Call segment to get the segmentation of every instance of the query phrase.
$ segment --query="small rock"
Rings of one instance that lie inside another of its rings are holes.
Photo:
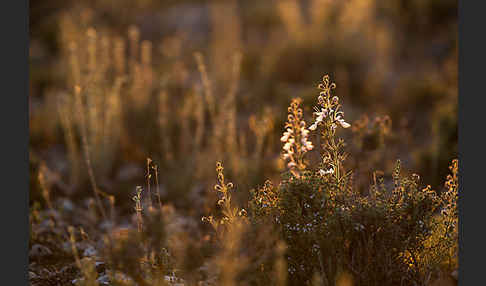
[[[34,244],[31,249],[29,253],[29,257],[34,258],[38,258],[52,255],[52,251],[48,248],[45,246],[38,244]]]
[[[73,274],[77,273],[77,268],[73,265],[68,265],[63,267],[62,267],[59,273],[63,275],[69,276]]]
[[[100,276],[97,280],[101,285],[109,285],[110,281],[109,276],[105,274],[105,275]]]
[[[43,268],[42,270],[41,268],[39,275],[42,277],[48,277],[52,275],[52,272],[47,269],[48,268]]]
[[[49,231],[52,231],[53,227],[54,229],[55,224],[53,220],[49,219],[47,219],[43,220],[40,224],[40,226],[45,228]]]
[[[85,257],[87,257],[96,256],[98,252],[97,251],[93,246],[89,246],[84,250],[83,255]]]
[[[67,199],[63,199],[61,204],[61,208],[65,211],[66,211],[70,212],[74,210],[74,206],[72,202],[71,201]]]

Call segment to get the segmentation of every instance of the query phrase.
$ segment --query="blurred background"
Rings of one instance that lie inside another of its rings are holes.
[[[248,0],[194,1],[111,0],[83,1],[38,0],[30,2],[30,94],[29,101],[30,135],[31,202],[42,201],[37,173],[42,172],[54,196],[69,196],[74,199],[91,195],[86,159],[88,153],[100,190],[115,195],[118,209],[133,213],[131,198],[137,186],[146,183],[146,159],[150,158],[157,164],[162,198],[189,212],[207,213],[206,201],[215,202],[211,188],[216,178],[214,168],[216,160],[223,160],[229,177],[243,192],[262,184],[267,177],[276,182],[285,166],[280,158],[281,144],[280,139],[291,99],[301,96],[307,123],[312,121],[312,108],[318,96],[317,85],[325,73],[338,85],[334,92],[342,101],[346,119],[353,126],[338,133],[347,141],[348,169],[355,169],[354,182],[359,189],[367,190],[374,169],[391,173],[396,160],[400,158],[405,169],[420,174],[422,184],[441,190],[450,160],[457,157],[457,0],[282,0],[252,1]],[[317,150],[312,152],[310,162],[318,162]],[[82,88],[76,94],[75,86]]]

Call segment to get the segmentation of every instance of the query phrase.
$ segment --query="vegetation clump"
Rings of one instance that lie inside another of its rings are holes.
[[[361,285],[431,285],[454,276],[457,282],[458,228],[457,221],[458,175],[457,146],[457,14],[455,1],[424,0],[405,5],[399,1],[358,0],[342,1],[307,0],[263,1],[120,1],[67,1],[48,0],[33,2],[30,56],[30,152],[29,273],[31,285]],[[46,6],[57,6],[46,15]],[[322,78],[321,70],[333,70]]]

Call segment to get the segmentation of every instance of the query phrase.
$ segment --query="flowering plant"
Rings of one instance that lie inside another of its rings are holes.
[[[293,99],[289,108],[288,109],[288,113],[287,121],[285,125],[286,130],[280,140],[284,142],[283,151],[284,149],[283,158],[284,160],[288,160],[287,166],[295,177],[299,177],[306,167],[304,160],[304,156],[306,153],[314,148],[312,142],[308,139],[309,131],[306,127],[306,123],[304,119],[302,110],[299,106],[302,100],[298,99]]]

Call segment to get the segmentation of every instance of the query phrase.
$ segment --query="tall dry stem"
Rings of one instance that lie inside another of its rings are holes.
[[[90,150],[87,135],[86,125],[85,110],[82,100],[81,91],[81,86],[74,86],[74,92],[76,105],[76,109],[78,113],[79,119],[80,124],[81,122],[81,132],[85,159],[87,166],[89,178],[91,183],[95,198],[98,209],[102,215],[104,220],[106,220],[107,216],[102,204],[99,193],[100,193],[96,182],[94,173],[90,157]]]

